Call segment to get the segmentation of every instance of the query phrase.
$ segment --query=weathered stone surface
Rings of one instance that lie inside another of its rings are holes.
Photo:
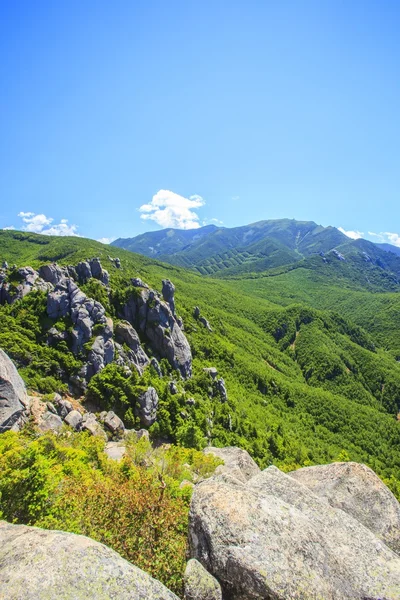
[[[222,402],[228,401],[227,400],[227,392],[225,382],[223,378],[219,378],[216,382],[215,385],[217,393],[219,394]]]
[[[331,506],[341,509],[355,518],[373,532],[390,547],[400,555],[400,504],[391,492],[371,469],[364,465],[353,462],[344,462],[303,468],[290,473],[293,478],[305,485],[320,497],[327,499]]]
[[[168,279],[164,279],[166,280],[162,280],[162,295],[164,300],[168,303],[170,308],[173,315],[175,315],[175,298],[174,300],[175,287],[173,283]]]
[[[27,266],[13,271],[16,272],[19,283],[15,284],[10,284],[7,280],[7,271],[0,271],[0,301],[3,305],[5,303],[12,304],[21,299],[34,290],[39,290],[46,291],[52,286],[40,278],[38,272],[31,267]]]
[[[100,371],[114,360],[115,348],[113,338],[113,322],[111,318],[107,318],[102,330],[95,339],[88,354],[86,370],[85,376],[87,380]]]
[[[136,331],[128,321],[121,321],[116,325],[115,332],[116,341],[122,344],[126,344],[129,349],[124,359],[129,365],[133,365],[139,373],[141,375],[148,364],[151,361],[142,348],[139,337]]]
[[[67,270],[61,267],[55,263],[51,264],[40,266],[39,273],[40,277],[46,282],[48,282],[55,286],[60,280],[67,276]]]
[[[54,403],[57,409],[57,411],[61,418],[65,419],[65,418],[73,409],[72,403],[67,400],[62,399],[61,396],[57,395],[54,399]]]
[[[179,391],[177,386],[175,382],[173,381],[172,380],[169,384],[169,390],[172,395],[174,395],[178,394]]]
[[[75,269],[78,276],[79,281],[83,283],[86,283],[92,276],[92,274],[90,266],[88,261],[82,261],[76,265]]]
[[[221,588],[217,580],[208,572],[204,568],[196,559],[190,559],[187,564],[184,575],[184,600],[222,600],[222,595]]]
[[[176,596],[159,582],[124,559],[118,554],[106,546],[83,536],[57,531],[50,531],[22,525],[12,525],[1,521],[0,526],[0,597],[9,600],[81,600],[178,600]]]
[[[217,369],[214,367],[206,367],[208,368],[203,368],[203,371],[209,374],[213,380],[217,377],[218,373]]]
[[[247,451],[237,447],[228,447],[222,448],[212,447],[208,447],[204,449],[204,454],[212,454],[223,460],[225,464],[217,466],[216,474],[228,473],[244,483],[261,472],[258,466],[248,453]]]
[[[0,433],[8,430],[12,428],[18,430],[26,420],[29,408],[29,400],[24,383],[15,366],[7,354],[0,349]]]
[[[202,316],[199,316],[198,320],[208,331],[212,332],[212,328],[211,328],[210,324],[206,318]]]
[[[125,428],[123,423],[121,419],[112,411],[109,411],[104,418],[104,425],[113,433],[123,433]]]
[[[72,411],[68,413],[64,420],[66,424],[73,428],[74,429],[80,429],[80,426],[82,422],[82,416],[80,412],[76,410],[72,410]]]
[[[159,399],[156,391],[154,387],[150,387],[138,397],[137,403],[135,407],[135,414],[140,418],[141,424],[145,427],[149,427],[156,421],[157,415],[157,411]]]
[[[38,424],[38,428],[43,432],[49,431],[56,432],[60,431],[63,425],[62,419],[58,416],[47,410],[42,416]]]
[[[156,372],[158,376],[158,377],[162,378],[163,376],[161,368],[159,363],[156,358],[152,357],[150,363]]]
[[[317,599],[330,600],[395,600],[400,598],[400,557],[389,548],[361,523],[343,511],[332,506],[294,478],[281,472],[275,467],[270,467],[244,483],[231,477],[229,473],[211,478],[195,486],[190,509],[190,539],[191,555],[199,560],[221,583],[223,595],[232,600],[290,599],[303,600]]]
[[[89,412],[84,414],[82,419],[81,428],[82,431],[87,431],[93,435],[98,436],[107,441],[107,435],[94,414]]]
[[[168,304],[160,300],[159,295],[153,290],[142,288],[138,293],[132,294],[125,306],[123,307],[121,316],[132,324],[139,332],[143,333],[155,354],[168,360],[172,367],[179,370],[183,378],[191,377],[192,370],[192,357],[189,344],[184,334],[178,324]]]

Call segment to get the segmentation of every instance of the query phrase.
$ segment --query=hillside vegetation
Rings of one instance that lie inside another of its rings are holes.
[[[119,249],[111,248],[93,241],[75,238],[56,238],[12,232],[0,232],[1,258],[19,265],[37,267],[45,262],[57,261],[61,264],[73,264],[82,259],[98,256],[111,273],[111,292],[93,284],[87,292],[103,301],[108,314],[117,320],[119,301],[130,288],[130,277],[139,277],[156,289],[160,289],[161,279],[168,277],[176,286],[177,314],[182,316],[193,355],[193,378],[179,382],[179,394],[172,395],[167,384],[168,377],[159,380],[149,368],[140,379],[124,382],[124,375],[117,379],[112,364],[92,379],[91,388],[102,389],[115,379],[127,400],[118,406],[118,392],[110,397],[124,416],[135,399],[136,386],[153,385],[159,394],[160,403],[157,421],[150,430],[154,436],[162,436],[173,442],[200,448],[206,444],[240,446],[248,450],[262,466],[274,464],[286,470],[344,458],[366,463],[387,480],[395,491],[400,477],[400,423],[395,418],[400,409],[400,366],[385,348],[396,349],[395,341],[390,345],[389,326],[378,334],[363,322],[363,305],[356,301],[351,311],[349,298],[345,318],[320,308],[339,309],[339,302],[345,303],[348,290],[344,290],[339,279],[335,282],[323,274],[318,276],[310,269],[298,268],[276,276],[224,281],[214,280]],[[45,343],[47,330],[54,324],[46,315],[43,292],[33,292],[22,300],[1,308],[0,345],[17,363],[28,386],[43,391],[65,391],[67,377],[78,369],[80,359],[66,347],[52,348]],[[228,393],[227,402],[221,400],[204,368],[212,365],[224,379]],[[192,315],[197,305],[213,327],[210,332]],[[386,298],[396,304],[397,294],[368,294],[379,303]],[[367,294],[355,281],[353,298]],[[121,269],[116,269],[107,257],[121,258]],[[185,399],[189,395],[195,399],[194,406],[188,406]],[[342,260],[334,263],[341,268]]]

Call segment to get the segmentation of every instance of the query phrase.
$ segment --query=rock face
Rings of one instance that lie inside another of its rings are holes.
[[[218,474],[228,473],[240,481],[245,482],[257,475],[261,472],[258,466],[248,453],[244,450],[236,447],[226,447],[224,448],[208,447],[204,451],[205,454],[212,454],[223,460],[224,464],[217,467],[215,473]]]
[[[387,545],[400,555],[400,504],[389,490],[371,469],[364,465],[352,462],[346,462],[303,468],[289,474],[297,481],[305,485],[321,498],[325,498],[331,506],[341,509],[359,521],[369,529]]]
[[[152,387],[150,387],[138,397],[137,404],[135,408],[135,413],[140,419],[142,426],[149,427],[156,421],[158,404],[159,400],[156,390]]]
[[[53,599],[66,600],[85,598],[89,600],[177,600],[176,596],[156,580],[124,559],[118,554],[106,546],[83,536],[57,531],[49,531],[21,525],[12,525],[1,521],[0,526],[0,578],[1,584],[0,597],[9,600],[49,600]]]
[[[173,315],[175,315],[175,298],[174,300],[175,287],[173,283],[168,279],[164,280],[162,280],[162,295],[164,300],[168,303],[170,308]]]
[[[146,337],[151,347],[157,355],[168,360],[172,367],[179,370],[183,378],[189,378],[192,373],[192,357],[189,344],[172,311],[169,304],[161,300],[159,296],[155,291],[143,286],[141,280],[135,280],[136,293],[132,294],[122,310],[121,317],[128,321],[140,332]]]
[[[18,430],[26,420],[29,407],[29,402],[24,383],[15,366],[8,356],[0,348],[0,433],[11,429]]]
[[[275,467],[269,468],[243,482],[226,470],[224,474],[215,476],[195,486],[191,504],[189,534],[191,553],[221,584],[224,597],[234,600],[272,599],[277,600],[295,599],[352,600],[398,600],[400,596],[400,557],[387,546],[365,525],[343,510],[336,508],[294,477],[283,473]]]
[[[122,321],[117,324],[115,332],[116,336],[116,341],[120,344],[125,343],[129,350],[124,357],[124,363],[134,366],[140,375],[142,374],[145,368],[150,362],[150,360],[142,348],[139,337],[136,331],[128,321]],[[122,348],[118,348],[121,355],[124,352]]]
[[[221,588],[217,580],[211,575],[204,568],[196,559],[190,559],[187,564],[184,575],[184,588],[185,592],[184,597],[185,600],[222,600],[222,595]]]

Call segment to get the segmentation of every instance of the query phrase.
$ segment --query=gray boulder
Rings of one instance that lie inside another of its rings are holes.
[[[219,378],[216,382],[215,384],[216,390],[220,397],[222,402],[228,401],[227,400],[227,392],[225,382],[223,378]]]
[[[38,427],[42,432],[51,431],[56,433],[60,431],[63,425],[63,422],[59,415],[53,414],[53,412],[47,411],[42,416],[39,423],[38,422]]]
[[[129,348],[129,352],[126,352],[125,360],[129,365],[133,365],[141,376],[146,367],[150,362],[150,360],[142,348],[139,337],[136,331],[128,321],[121,321],[116,325],[115,332],[116,341],[120,344],[125,344]]]
[[[202,316],[199,316],[198,320],[208,331],[212,332],[212,328],[211,328],[210,324],[206,318]]]
[[[75,268],[78,278],[79,282],[84,283],[85,283],[92,277],[92,273],[89,262],[85,261],[81,261],[81,262],[77,264]]]
[[[158,377],[162,378],[163,376],[161,368],[159,363],[156,358],[152,357],[150,363],[156,372],[158,376]]]
[[[320,598],[324,600],[398,600],[400,596],[400,557],[389,548],[368,528],[345,512],[332,506],[294,478],[281,472],[275,467],[270,467],[242,484],[228,473],[208,479],[195,486],[191,502],[189,533],[191,555],[199,560],[208,571],[218,578],[224,595],[231,600],[285,599],[307,600]]]
[[[55,263],[47,265],[44,265],[39,268],[39,275],[45,282],[49,282],[54,286],[62,279],[67,275],[66,269],[61,267]]]
[[[82,416],[80,412],[76,410],[72,410],[72,411],[68,413],[64,420],[66,424],[76,430],[80,429],[80,428],[82,421]]]
[[[112,411],[108,411],[104,418],[104,425],[114,434],[120,433],[122,434],[123,433],[125,429],[123,421]]]
[[[27,420],[29,409],[29,400],[24,383],[11,359],[0,348],[0,433],[11,429],[18,430]]]
[[[387,545],[400,555],[400,504],[391,492],[371,469],[364,465],[353,462],[347,462],[315,466],[300,469],[289,474],[297,481],[305,485],[321,498],[326,499],[332,507],[339,508],[359,521],[369,529]]]
[[[98,436],[102,438],[107,442],[107,435],[94,414],[89,412],[84,414],[82,418],[81,427],[81,431],[86,431],[95,436]]]
[[[115,348],[113,338],[113,323],[112,319],[108,318],[106,323],[103,328],[101,333],[96,337],[88,354],[86,372],[86,379],[89,380],[92,376],[96,374],[113,361],[115,352]]]
[[[212,379],[215,380],[218,374],[218,372],[216,368],[214,367],[206,367],[208,368],[203,368],[203,371],[209,374]]]
[[[68,600],[84,598],[88,600],[178,600],[176,596],[156,580],[124,559],[118,554],[106,546],[86,537],[64,532],[48,530],[0,522],[0,578],[1,584],[0,597],[9,600]]]
[[[216,474],[220,474],[227,473],[243,482],[247,481],[261,472],[259,467],[246,451],[237,447],[229,447],[219,448],[210,446],[204,449],[204,454],[211,454],[219,458],[224,461],[224,465],[219,465],[216,470]]]
[[[57,395],[54,399],[54,403],[56,407],[58,413],[61,418],[65,419],[69,412],[70,413],[73,409],[72,403],[67,400],[62,399],[61,396]]]
[[[222,600],[222,593],[221,588],[217,580],[209,573],[203,567],[196,559],[190,559],[187,564],[184,575],[184,600]]]
[[[141,424],[145,427],[149,427],[156,421],[157,415],[157,411],[159,399],[156,390],[152,387],[150,387],[138,397],[136,406],[135,407],[135,413],[140,419]]]

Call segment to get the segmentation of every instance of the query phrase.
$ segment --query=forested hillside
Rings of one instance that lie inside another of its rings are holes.
[[[1,259],[20,267],[28,265],[37,268],[44,263],[56,261],[61,265],[69,265],[96,256],[110,273],[110,283],[106,287],[93,279],[81,287],[86,294],[102,303],[108,317],[119,323],[121,303],[132,293],[131,277],[138,277],[156,290],[161,290],[161,279],[169,278],[175,285],[176,312],[182,319],[193,356],[193,376],[184,380],[163,361],[164,377],[160,379],[151,368],[126,378],[117,365],[110,364],[92,378],[86,393],[105,403],[103,390],[116,387],[108,396],[106,409],[112,406],[134,426],[136,417],[129,417],[139,389],[151,384],[161,398],[157,417],[149,433],[185,445],[237,445],[247,449],[261,465],[275,464],[286,470],[301,466],[344,458],[366,463],[388,481],[396,492],[400,475],[400,424],[396,417],[400,409],[400,365],[395,359],[400,346],[396,318],[398,307],[397,294],[370,293],[340,269],[349,267],[347,262],[332,259],[325,263],[317,256],[325,270],[318,274],[308,266],[273,275],[222,281],[201,277],[191,272],[92,241],[74,238],[55,238],[11,232],[0,232]],[[52,347],[47,344],[49,328],[68,329],[66,321],[50,319],[46,311],[45,292],[35,291],[15,303],[1,307],[0,345],[16,362],[28,386],[41,392],[66,391],[90,349],[90,344],[77,356],[65,341]],[[215,367],[226,384],[227,399],[216,387],[206,367]],[[196,305],[209,324],[208,329],[194,313]],[[172,394],[169,384],[171,378],[177,382],[178,393]],[[382,327],[373,327],[368,319],[382,320]],[[111,259],[120,258],[120,269]],[[195,400],[191,405],[186,402],[188,395]],[[390,310],[381,310],[386,302]]]

